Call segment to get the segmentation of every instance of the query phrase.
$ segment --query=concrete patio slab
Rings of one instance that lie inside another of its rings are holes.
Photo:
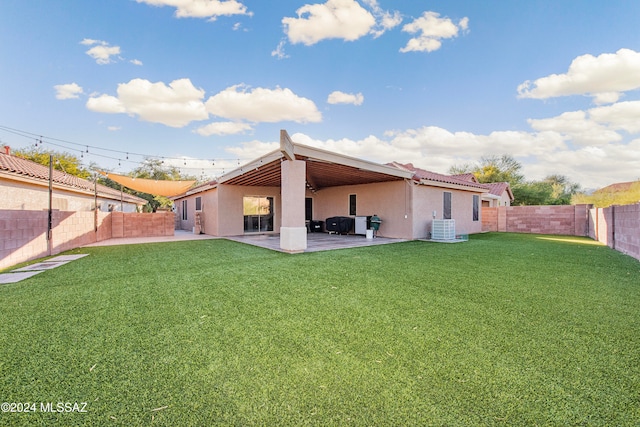
[[[203,234],[195,234],[192,232],[181,230],[176,230],[173,236],[136,237],[122,238],[114,238],[91,244],[82,247],[93,247],[110,246],[121,245],[138,244],[153,243],[170,242],[181,241],[196,240],[217,239],[220,237]]]
[[[368,239],[364,236],[358,235],[345,235],[322,233],[307,233],[307,249],[303,252],[314,252],[341,249],[371,246],[386,244],[397,243],[406,241],[406,239],[396,239],[381,237],[377,237],[372,239]],[[280,247],[280,236],[277,234],[260,234],[256,235],[246,235],[226,237],[229,240],[261,247],[281,252],[285,252]]]

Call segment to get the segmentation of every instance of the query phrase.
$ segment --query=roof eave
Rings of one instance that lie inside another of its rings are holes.
[[[294,144],[294,153],[298,156],[342,165],[361,169],[367,171],[380,173],[406,179],[413,178],[414,172],[400,169],[396,167],[377,163],[365,160],[343,155],[312,147],[300,144]]]
[[[442,182],[433,180],[425,179],[421,179],[419,184],[425,185],[444,188],[461,190],[466,191],[481,193],[488,193],[489,191],[488,189],[471,186],[460,184]]]

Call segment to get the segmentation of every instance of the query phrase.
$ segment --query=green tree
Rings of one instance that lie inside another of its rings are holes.
[[[511,205],[547,205],[554,188],[550,184],[542,181],[533,182],[519,183],[511,189],[514,195],[514,199]]]
[[[523,182],[524,177],[520,172],[522,166],[513,156],[506,154],[500,156],[483,156],[478,164],[467,164],[460,166],[454,166],[450,168],[449,173],[454,174],[458,174],[473,173],[476,178],[480,183],[507,182],[513,187],[517,184]]]
[[[526,182],[524,176],[521,172],[522,166],[513,156],[505,154],[501,156],[483,156],[478,164],[467,164],[450,168],[449,173],[458,174],[473,173],[479,183],[508,182],[514,195],[513,205],[547,205],[552,204],[559,205],[570,204],[573,195],[579,191],[580,185],[573,183],[565,176],[556,174],[547,176],[544,180]]]
[[[567,205],[571,204],[572,197],[580,190],[580,185],[572,182],[566,176],[560,175],[548,175],[543,181],[551,186],[552,191],[547,204],[563,205]]]
[[[513,187],[512,190],[514,197],[513,205],[566,205],[571,204],[572,196],[577,193],[580,187],[579,184],[572,183],[566,176],[560,175],[548,175],[544,180],[520,183]]]
[[[54,160],[53,165],[54,169],[85,179],[89,179],[93,176],[92,172],[83,166],[81,161],[77,156],[64,152],[60,152],[52,150],[45,150],[35,147],[14,150],[13,154],[18,157],[38,163],[45,166],[49,166],[50,155]]]

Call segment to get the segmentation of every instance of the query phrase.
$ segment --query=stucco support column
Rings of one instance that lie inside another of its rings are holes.
[[[280,248],[285,251],[293,253],[302,252],[307,248],[307,231],[305,223],[305,187],[306,165],[305,161],[293,160],[286,160],[281,163],[281,190],[282,212],[282,225],[280,229]]]

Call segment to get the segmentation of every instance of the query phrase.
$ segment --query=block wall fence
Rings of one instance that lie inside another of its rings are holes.
[[[553,206],[517,206],[488,208],[482,207],[482,231],[549,234],[590,237],[614,249],[640,260],[640,203],[635,205],[613,206],[606,208],[593,208],[589,205]]]
[[[53,210],[52,215],[52,228],[51,239],[47,240],[48,218],[48,211],[10,210],[0,210],[0,270],[19,263],[55,254],[89,244],[113,238],[132,237],[163,236],[174,235],[174,214],[170,212],[148,213],[97,212],[74,212]]]

